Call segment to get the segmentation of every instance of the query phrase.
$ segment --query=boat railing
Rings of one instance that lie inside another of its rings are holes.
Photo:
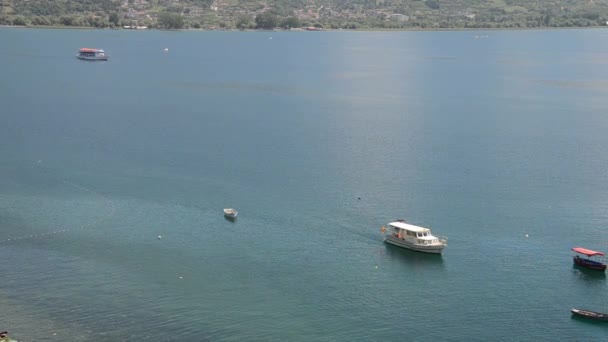
[[[444,236],[436,236],[437,238],[442,244],[447,245],[448,241],[448,238]]]

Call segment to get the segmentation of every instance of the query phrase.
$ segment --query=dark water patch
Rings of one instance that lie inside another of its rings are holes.
[[[605,272],[589,269],[585,267],[574,264],[572,266],[574,276],[584,281],[594,282],[595,281],[603,281],[607,278]]]
[[[386,243],[384,243],[385,247],[386,255],[391,258],[407,265],[415,268],[422,267],[430,267],[434,269],[440,269],[444,268],[444,262],[442,254],[431,254],[414,251],[406,249]]]

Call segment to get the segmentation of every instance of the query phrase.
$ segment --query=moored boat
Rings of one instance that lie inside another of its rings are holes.
[[[600,252],[580,247],[575,247],[571,250],[578,254],[576,255],[573,256],[573,261],[576,265],[594,270],[600,271],[604,272],[608,266],[605,263],[599,260],[592,260],[589,258],[594,257],[605,256],[604,252]],[[579,254],[585,255],[588,258],[581,257]]]
[[[107,61],[108,57],[102,49],[88,48],[82,48],[78,51],[78,55],[76,55],[76,58],[83,60],[98,61]]]
[[[385,238],[385,242],[401,247],[416,251],[427,253],[440,254],[447,245],[447,238],[433,235],[430,229],[428,228],[412,225],[407,223],[403,220],[397,220],[388,224],[389,229],[383,226],[381,232],[386,233]]]
[[[0,342],[19,342],[16,340],[12,339],[8,336],[8,332],[7,331],[3,331],[1,332],[0,333]]]
[[[235,209],[231,208],[226,208],[222,211],[224,211],[224,215],[229,218],[234,219],[237,217],[238,213],[239,212]]]
[[[572,308],[571,311],[572,314],[577,316],[586,318],[594,320],[604,321],[608,321],[608,314],[593,311],[574,308]]]

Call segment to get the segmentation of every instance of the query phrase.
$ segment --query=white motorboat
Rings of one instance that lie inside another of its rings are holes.
[[[237,217],[238,213],[239,212],[235,209],[231,208],[226,208],[222,211],[224,211],[224,215],[229,218],[235,219]]]
[[[385,242],[401,247],[416,251],[428,253],[440,254],[447,245],[447,238],[432,235],[431,230],[428,228],[412,225],[407,223],[403,220],[397,220],[388,224],[388,228],[383,226],[381,232],[385,233]]]

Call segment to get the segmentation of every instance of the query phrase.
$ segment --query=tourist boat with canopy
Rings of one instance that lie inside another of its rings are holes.
[[[388,228],[383,226],[380,231],[385,234],[385,242],[401,247],[416,251],[437,254],[441,254],[443,250],[447,245],[447,238],[433,235],[430,229],[428,228],[412,225],[405,222],[405,220],[396,220],[396,221],[388,223]]]
[[[574,308],[571,308],[571,313],[576,316],[582,317],[594,320],[604,321],[608,321],[608,314],[592,311]]]
[[[78,51],[78,55],[75,57],[82,60],[99,61],[107,61],[109,56],[105,54],[104,50],[100,49],[92,48],[82,48]]]
[[[573,255],[573,261],[576,265],[594,270],[605,272],[607,265],[603,262],[605,258],[601,258],[600,260],[590,260],[591,257],[605,257],[604,253],[580,247],[575,247],[571,250],[579,254]],[[586,256],[586,258],[581,256],[580,255]]]

